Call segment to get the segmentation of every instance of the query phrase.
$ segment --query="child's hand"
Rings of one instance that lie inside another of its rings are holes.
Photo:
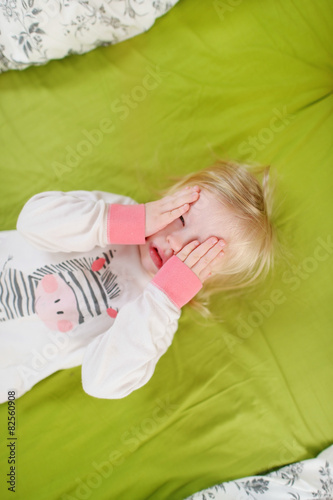
[[[170,196],[167,196],[159,200],[151,202],[145,204],[146,214],[146,225],[145,236],[147,237],[159,231],[187,212],[190,208],[190,204],[198,200],[200,195],[199,194],[200,188],[196,186],[194,187],[187,187]]]
[[[175,255],[182,261],[195,273],[202,283],[211,276],[214,267],[216,268],[220,262],[221,258],[224,254],[223,248],[225,244],[224,240],[219,240],[215,237],[212,237],[201,244],[196,240],[191,242],[184,247]]]

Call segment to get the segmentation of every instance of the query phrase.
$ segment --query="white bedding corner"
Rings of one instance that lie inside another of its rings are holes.
[[[315,458],[291,464],[266,475],[248,477],[233,481],[221,483],[196,493],[184,500],[308,500],[312,499],[329,500],[333,500],[333,444]]]
[[[59,59],[71,54],[82,54],[102,45],[115,44],[139,34],[149,29],[154,24],[155,19],[166,14],[179,0],[0,0],[0,73],[12,69],[23,69],[32,65],[41,65],[53,59]]]

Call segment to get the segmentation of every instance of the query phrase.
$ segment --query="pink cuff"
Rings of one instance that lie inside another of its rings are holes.
[[[174,255],[167,261],[157,273],[152,280],[152,283],[165,293],[176,306],[180,309],[194,297],[203,286],[200,280],[193,271],[176,256]]]
[[[145,204],[133,205],[110,204],[108,209],[107,220],[107,239],[110,244],[135,244],[139,245],[145,243]]]

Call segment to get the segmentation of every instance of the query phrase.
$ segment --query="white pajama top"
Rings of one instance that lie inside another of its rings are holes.
[[[16,390],[16,397],[20,397],[38,382],[58,370],[82,365],[82,384],[85,391],[93,397],[112,399],[122,398],[146,384],[152,376],[158,361],[171,344],[178,325],[181,309],[202,287],[200,280],[177,256],[172,256],[152,278],[141,265],[139,246],[145,243],[145,205],[137,203],[129,197],[98,191],[50,191],[37,194],[27,201],[18,218],[16,230],[0,232],[0,402],[7,401],[8,390]]]

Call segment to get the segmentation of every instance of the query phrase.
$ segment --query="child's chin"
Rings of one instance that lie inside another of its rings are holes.
[[[145,269],[148,274],[152,277],[154,277],[158,271],[154,266],[144,266]]]

